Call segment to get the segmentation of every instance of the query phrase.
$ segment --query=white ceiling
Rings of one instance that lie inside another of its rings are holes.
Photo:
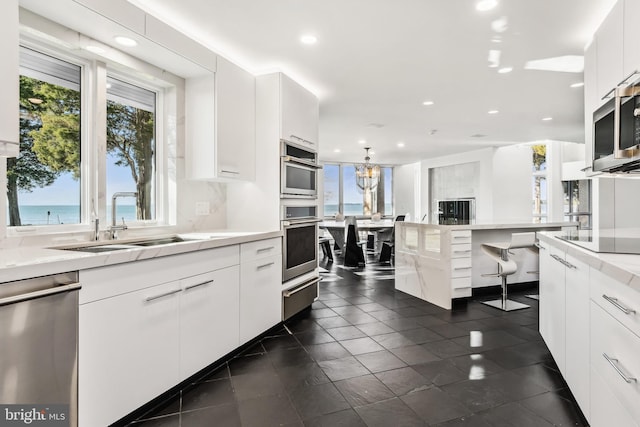
[[[582,81],[582,73],[566,73],[523,69],[526,61],[566,55],[581,55],[592,34],[616,0],[500,0],[497,8],[488,12],[476,12],[474,0],[129,0],[152,14],[256,74],[281,70],[315,93],[320,98],[320,158],[329,161],[361,161],[364,155],[362,140],[375,151],[372,161],[386,164],[410,163],[426,158],[492,146],[547,139],[583,142],[583,88],[569,88],[570,84]],[[500,66],[512,66],[513,72],[499,75],[496,68],[488,68],[489,49],[501,49]],[[491,28],[492,21],[506,16],[507,30],[499,34]],[[314,34],[319,40],[314,46],[302,45],[298,39],[304,34]],[[426,99],[435,102],[432,106],[421,105]],[[488,110],[499,110],[499,114],[489,115]],[[542,117],[553,117],[553,121],[542,121]],[[498,35],[502,43],[491,42]]]

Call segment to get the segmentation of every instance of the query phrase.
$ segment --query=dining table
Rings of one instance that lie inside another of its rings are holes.
[[[389,235],[394,226],[394,222],[392,219],[376,221],[366,219],[364,220],[357,220],[357,226],[359,231],[367,231],[375,234],[376,236],[374,249],[378,248],[381,235],[389,233]],[[326,220],[319,223],[319,228],[329,231],[335,243],[334,249],[341,250],[345,240],[345,231],[346,225],[344,220],[340,221],[332,220]]]

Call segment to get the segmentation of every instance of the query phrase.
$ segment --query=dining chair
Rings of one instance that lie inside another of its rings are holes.
[[[383,240],[382,243],[379,260],[380,263],[391,262],[394,254],[395,236],[395,223],[399,221],[405,221],[405,215],[398,215],[395,219],[393,228],[389,231],[389,235],[388,239]]]

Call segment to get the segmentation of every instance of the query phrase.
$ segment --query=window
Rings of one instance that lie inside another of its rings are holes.
[[[333,216],[340,211],[346,216],[364,216],[366,204],[370,207],[372,213],[379,213],[384,216],[393,216],[393,167],[381,166],[381,174],[379,184],[371,194],[370,200],[366,200],[365,194],[357,185],[355,169],[353,164],[325,164],[323,168],[324,174],[324,212],[327,217]]]
[[[81,140],[80,136],[81,114],[81,67],[28,48],[20,48],[20,153],[17,158],[7,158],[7,218],[9,226],[61,224],[78,224],[81,220],[80,158]]]
[[[532,145],[532,178],[532,203],[533,207],[532,212],[534,221],[540,223],[546,222],[548,211],[547,188],[546,145],[543,144],[539,145]]]
[[[94,62],[32,42],[25,42],[30,47],[20,47],[20,152],[17,158],[7,158],[7,225],[13,227],[87,224],[95,215],[108,224],[112,221],[111,206],[113,194],[119,192],[131,196],[118,199],[116,217],[118,223],[122,217],[129,224],[134,221],[158,222],[169,214],[160,203],[169,197],[162,192],[169,177],[162,174],[163,154],[161,124],[165,115],[162,106],[176,101],[172,95],[164,96],[165,90],[172,91],[178,79],[171,76],[173,84],[161,80],[157,77],[145,77],[135,71],[127,72],[120,65],[112,71],[109,64]],[[84,85],[86,80],[97,84]],[[102,124],[96,120],[102,117]]]
[[[579,222],[579,227],[583,229],[591,229],[591,180],[576,180],[574,181],[563,181],[564,197],[564,217],[565,221],[575,221]]]
[[[155,219],[155,133],[155,123],[156,93],[140,87],[108,76],[107,83],[107,195],[112,195],[118,192],[135,193],[137,197],[130,197],[117,202],[116,222],[122,218],[126,221]],[[107,205],[107,221],[112,222],[111,206]]]

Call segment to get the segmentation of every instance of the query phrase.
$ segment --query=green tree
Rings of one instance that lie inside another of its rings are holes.
[[[51,185],[62,172],[72,172],[76,178],[79,174],[79,157],[80,153],[79,120],[80,96],[76,91],[21,75],[20,80],[20,152],[17,157],[7,159],[7,195],[9,211],[9,225],[14,226],[22,225],[19,209],[19,190],[32,192],[35,187],[45,187]]]
[[[135,183],[138,196],[136,201],[137,219],[151,219],[153,214],[151,209],[152,205],[152,190],[154,167],[154,140],[155,136],[154,113],[128,105],[112,101],[107,101],[107,151],[116,155],[116,165],[128,167]]]

